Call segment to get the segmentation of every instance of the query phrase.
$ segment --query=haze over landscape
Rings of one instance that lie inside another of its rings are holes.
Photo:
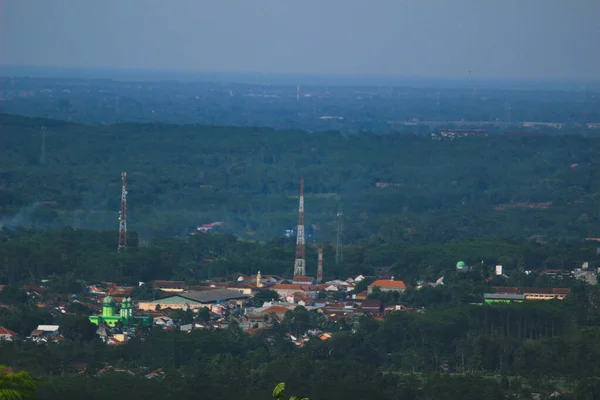
[[[598,48],[600,4],[597,0],[564,1],[560,0],[494,0],[479,2],[469,0],[381,1],[376,4],[355,0],[343,0],[287,2],[272,0],[211,2],[187,0],[169,2],[137,0],[107,1],[30,0],[26,1],[4,1],[2,5],[2,65],[153,69],[235,72],[453,77],[519,78],[600,79],[600,52]]]
[[[600,46],[600,1],[527,0],[315,1],[4,0],[0,2],[0,399],[87,400],[121,397],[130,400],[232,399],[319,400],[586,400],[600,398]]]

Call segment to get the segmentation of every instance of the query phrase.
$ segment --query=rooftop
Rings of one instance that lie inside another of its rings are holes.
[[[393,288],[406,289],[406,286],[404,282],[400,280],[396,281],[397,280],[377,280],[368,286],[372,287]]]
[[[245,299],[250,297],[245,294],[243,294],[236,290],[222,289],[210,289],[212,290],[192,291],[187,291],[163,297],[162,299],[156,300],[153,302],[158,303],[163,299],[179,296],[187,299],[202,303],[210,303],[218,301],[216,300],[224,301],[238,299]]]

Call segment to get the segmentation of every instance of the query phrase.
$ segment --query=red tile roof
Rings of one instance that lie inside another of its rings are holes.
[[[289,309],[285,307],[281,306],[272,306],[270,307],[264,311],[264,314],[273,314],[271,313],[278,314],[285,314]]]
[[[14,336],[18,336],[17,333],[2,326],[0,326],[0,335],[7,335]]]
[[[274,290],[280,289],[283,290],[293,290],[302,291],[303,289],[303,285],[297,284],[276,284],[272,286],[273,291]]]
[[[519,287],[501,287],[493,286],[492,289],[493,289],[495,293],[508,294],[515,294],[519,293],[520,289]]]
[[[369,287],[391,288],[406,289],[406,286],[404,282],[400,280],[401,281],[393,280],[376,280],[376,281],[369,285]]]
[[[296,275],[298,276],[294,276],[293,281],[298,282],[304,282],[309,283],[313,282],[313,278],[308,276]]]

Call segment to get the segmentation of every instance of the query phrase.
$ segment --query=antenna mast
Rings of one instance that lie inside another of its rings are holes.
[[[294,268],[294,276],[302,276],[306,275],[305,260],[305,242],[304,219],[304,180],[301,178],[300,185],[299,210],[297,231],[296,254]]]
[[[127,248],[127,231],[126,210],[127,202],[126,195],[127,197],[126,180],[126,172],[122,172],[122,181],[121,204],[121,210],[119,216],[119,232],[118,247],[118,251],[120,251]]]

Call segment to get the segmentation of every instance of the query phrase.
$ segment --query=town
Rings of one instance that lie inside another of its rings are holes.
[[[437,287],[444,284],[444,276],[434,282],[419,282],[417,287],[409,287],[402,280],[391,277],[356,276],[340,280],[320,282],[315,278],[299,274],[290,281],[275,275],[261,274],[260,270],[256,275],[246,276],[235,274],[230,277],[197,285],[189,285],[181,281],[156,281],[145,283],[140,282],[139,287],[121,286],[107,281],[87,286],[88,294],[77,296],[66,293],[48,293],[44,284],[31,283],[24,286],[29,300],[40,308],[48,310],[58,316],[76,314],[71,311],[75,304],[95,312],[88,318],[97,328],[96,333],[106,344],[117,345],[126,343],[131,337],[140,334],[139,329],[152,327],[169,331],[175,330],[190,331],[197,329],[222,329],[234,322],[251,335],[266,330],[283,320],[299,308],[318,314],[331,327],[329,331],[321,331],[318,326],[309,326],[297,337],[290,333],[289,339],[299,346],[310,339],[327,340],[338,326],[350,326],[361,316],[368,315],[380,321],[386,313],[397,312],[416,313],[427,312],[425,307],[414,308],[401,301],[405,292]],[[577,279],[588,284],[597,285],[597,271],[588,269],[585,265],[572,271],[546,270],[539,274],[556,281],[557,286],[550,288],[528,288],[491,286],[476,304],[486,304],[531,301],[563,300],[570,294],[570,288],[559,287],[562,279]],[[63,340],[60,325],[39,324],[28,337],[20,338],[18,334],[4,327],[0,327],[0,338],[4,340],[29,340],[42,343]],[[153,300],[138,300],[130,296],[141,289],[154,291],[157,297]],[[466,273],[470,267],[459,261],[455,269],[459,273]],[[496,266],[495,275],[502,275],[502,266]],[[3,308],[11,307],[2,303]]]

